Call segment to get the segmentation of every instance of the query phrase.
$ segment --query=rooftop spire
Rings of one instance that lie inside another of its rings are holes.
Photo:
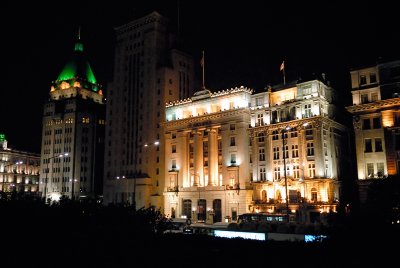
[[[78,28],[78,40],[80,40],[81,39],[80,34],[80,25]]]

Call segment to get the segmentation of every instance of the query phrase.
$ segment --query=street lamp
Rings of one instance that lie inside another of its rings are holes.
[[[285,193],[286,199],[285,197],[286,205],[286,212],[287,222],[289,222],[289,205],[288,194],[287,179],[286,160],[286,149],[285,134],[289,129],[290,131],[290,127],[286,127],[281,130],[282,139],[282,143],[283,147],[282,149],[283,153],[284,169],[285,188]]]
[[[47,203],[47,184],[48,180],[49,166],[49,161],[50,163],[51,159],[58,158],[62,158],[69,155],[69,153],[65,153],[63,154],[55,155],[52,157],[46,159],[46,165],[47,163],[46,170],[45,182],[44,193],[44,198],[45,198],[44,202]],[[64,175],[64,172],[63,173]]]
[[[17,162],[6,165],[3,166],[3,173],[6,173],[6,168],[10,166],[18,165],[23,164],[23,161],[17,161]],[[2,187],[2,192],[5,192],[4,186],[5,188],[5,178],[6,174],[3,174]]]

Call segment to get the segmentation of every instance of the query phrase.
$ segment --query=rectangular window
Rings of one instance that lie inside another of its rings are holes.
[[[314,156],[314,151],[313,142],[308,142],[307,145],[307,156]]]
[[[231,154],[231,164],[235,164],[236,162],[236,154]]]
[[[308,168],[309,170],[309,176],[310,178],[314,178],[315,176],[315,164],[309,164]]]
[[[264,148],[260,148],[259,151],[259,161],[265,161],[265,149]]]
[[[280,179],[280,167],[275,167],[274,170],[274,180],[277,181]]]
[[[365,85],[367,82],[366,76],[364,75],[360,75],[360,86],[363,85]]]
[[[384,163],[377,163],[377,175],[379,178],[383,177],[384,173]]]
[[[370,119],[369,118],[367,119],[363,119],[363,128],[364,130],[369,129],[371,129]]]
[[[236,146],[235,141],[235,137],[230,137],[230,146]]]
[[[370,83],[376,83],[377,82],[377,78],[375,73],[370,73]]]
[[[176,153],[176,145],[172,145],[172,153]]]
[[[262,106],[263,104],[263,98],[261,97],[257,98],[256,99],[256,106]]]
[[[381,152],[383,151],[382,144],[382,139],[380,138],[375,138],[375,152]]]
[[[311,104],[307,104],[305,105],[304,106],[304,118],[308,118],[312,116],[311,108]]]
[[[258,142],[262,143],[263,141],[264,143],[264,133],[258,133]]]
[[[297,179],[300,178],[300,169],[298,165],[294,165],[293,168],[293,177]]]
[[[373,128],[376,129],[380,129],[381,127],[381,122],[379,117],[375,117],[374,119],[373,117]]]
[[[298,158],[299,156],[298,149],[298,145],[292,145],[292,158]]]
[[[372,163],[367,163],[367,172],[368,178],[370,178],[374,177],[374,164]]]
[[[176,160],[172,160],[172,164],[171,165],[172,169],[176,169]]]
[[[274,160],[278,160],[279,158],[279,147],[275,147],[274,149],[273,147],[273,158]]]
[[[235,124],[230,124],[230,129],[231,131],[235,130]]]
[[[172,139],[176,139],[176,133],[172,133],[171,137],[172,135]]]
[[[283,151],[284,149],[283,154],[283,159],[288,159],[289,157],[289,150],[287,145],[283,146]]]
[[[371,152],[372,152],[372,140],[370,139],[365,139],[365,151],[366,153]]]
[[[361,97],[361,103],[363,104],[368,103],[368,94],[362,94]]]
[[[260,179],[261,181],[265,181],[266,179],[266,169],[264,168],[260,168]]]
[[[257,124],[258,126],[262,126],[264,124],[263,119],[263,114],[258,114],[257,117]]]

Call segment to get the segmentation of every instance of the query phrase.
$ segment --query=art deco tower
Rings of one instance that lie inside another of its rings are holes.
[[[84,198],[98,198],[102,193],[102,187],[104,148],[104,130],[105,120],[104,115],[105,105],[101,86],[97,82],[92,70],[84,55],[82,42],[77,40],[73,54],[56,80],[52,83],[49,101],[44,105],[41,156],[40,192],[45,199],[58,200],[62,195],[73,199]]]
[[[109,93],[107,97],[107,115],[105,157],[104,192],[104,204],[115,202],[127,202],[133,204],[138,208],[151,205],[162,207],[162,199],[164,171],[164,139],[162,123],[165,117],[165,103],[170,101],[189,97],[194,86],[193,58],[179,49],[168,19],[153,11],[151,14],[116,28],[116,40],[114,64],[114,80],[109,86]]]

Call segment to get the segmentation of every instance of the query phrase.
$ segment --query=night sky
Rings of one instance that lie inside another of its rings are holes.
[[[379,59],[400,59],[400,30],[397,9],[388,1],[341,3],[334,1],[317,1],[305,4],[282,1],[278,4],[271,4],[267,1],[240,1],[240,4],[224,1],[180,1],[181,34],[196,62],[200,61],[201,51],[205,50],[205,73],[206,87],[213,91],[244,85],[260,92],[269,84],[277,84],[283,81],[279,66],[285,59],[286,81],[300,78],[307,79],[315,74],[326,73],[332,85],[343,97],[343,105],[351,103],[349,72],[351,68],[374,64]],[[72,53],[79,25],[87,57],[98,81],[106,88],[108,82],[112,80],[114,45],[114,28],[156,10],[171,19],[172,23],[177,24],[177,0],[151,1],[54,1],[50,4],[33,1],[28,2],[14,1],[2,5],[2,65],[6,70],[2,77],[1,100],[1,115],[0,133],[5,133],[11,148],[40,153],[42,109],[50,89],[51,81],[55,80]],[[196,71],[200,75],[200,63]]]

